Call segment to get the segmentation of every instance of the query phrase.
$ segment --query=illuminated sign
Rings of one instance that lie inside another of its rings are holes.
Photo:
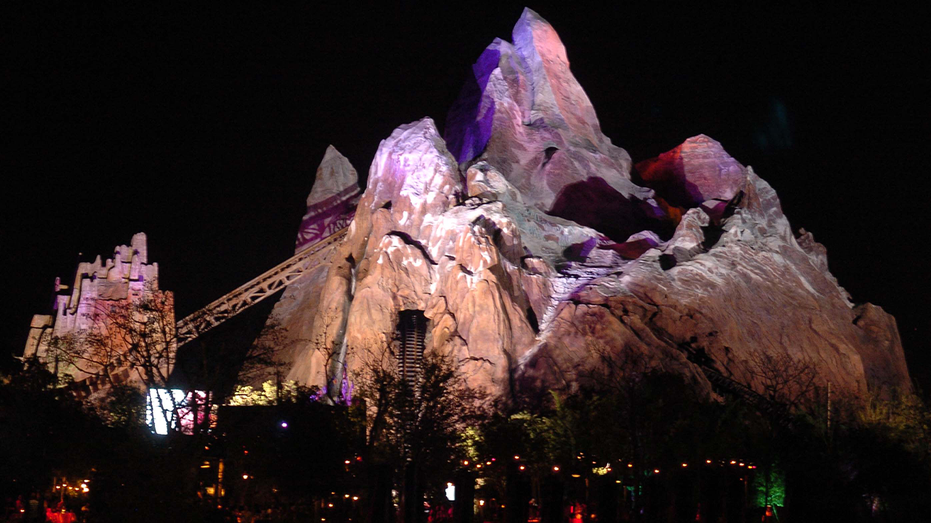
[[[188,435],[193,434],[196,426],[201,426],[210,421],[210,393],[205,391],[187,391],[180,389],[163,389],[151,388],[147,396],[146,421],[152,432],[159,435],[167,435],[170,430],[179,431]]]

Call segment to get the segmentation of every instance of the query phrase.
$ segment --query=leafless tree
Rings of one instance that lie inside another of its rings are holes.
[[[807,360],[794,357],[786,353],[781,353],[775,355],[760,351],[754,351],[749,354],[749,363],[747,367],[753,382],[760,393],[771,402],[786,406],[790,411],[802,407],[816,393],[818,376],[816,368]]]

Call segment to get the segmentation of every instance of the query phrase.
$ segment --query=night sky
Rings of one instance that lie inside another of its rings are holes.
[[[71,284],[77,260],[109,255],[139,230],[148,233],[150,260],[160,263],[161,287],[175,292],[179,316],[193,311],[289,257],[316,167],[329,143],[335,145],[364,176],[380,141],[399,125],[431,115],[440,129],[475,59],[494,37],[507,38],[524,5],[504,2],[439,7],[437,2],[407,2],[325,9],[310,1],[301,7],[244,9],[238,6],[93,9],[61,3],[53,8],[12,1],[0,12],[3,84],[0,172],[3,176],[1,340],[6,353],[21,353],[31,314],[49,312],[55,275]],[[876,303],[897,317],[913,376],[931,385],[927,243],[931,240],[925,158],[930,137],[927,96],[931,89],[931,56],[925,20],[918,13],[877,7],[873,10],[787,9],[781,2],[723,12],[618,2],[613,7],[585,9],[573,2],[530,4],[555,27],[567,48],[573,72],[591,98],[605,134],[638,161],[654,156],[701,132],[715,138],[741,163],[751,166],[777,190],[792,226],[810,231],[827,247],[831,270],[856,301]]]

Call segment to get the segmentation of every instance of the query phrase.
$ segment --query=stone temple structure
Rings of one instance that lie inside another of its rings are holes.
[[[55,288],[55,300],[52,315],[35,315],[32,320],[24,352],[24,358],[36,357],[45,362],[58,374],[70,374],[78,386],[76,390],[84,394],[92,394],[107,385],[97,382],[95,376],[70,366],[64,361],[57,361],[49,354],[50,346],[55,338],[64,339],[70,336],[79,336],[99,329],[105,315],[115,307],[120,307],[145,299],[158,291],[158,263],[149,263],[146,234],[138,233],[132,237],[130,245],[116,246],[112,257],[103,262],[99,254],[93,262],[82,262],[78,265],[73,285],[69,288],[56,277]],[[136,375],[125,365],[117,365],[112,374],[114,382],[135,382]],[[165,310],[166,322],[173,324],[173,311],[170,307]]]
[[[717,141],[700,134],[661,156],[633,164],[627,152],[603,135],[593,106],[570,70],[566,51],[553,27],[528,8],[514,27],[511,42],[495,39],[476,60],[471,78],[449,113],[444,134],[430,118],[402,125],[380,144],[360,197],[355,169],[331,146],[320,167],[297,240],[298,249],[348,222],[346,240],[332,247],[331,261],[287,288],[270,320],[285,327],[289,378],[314,386],[350,381],[373,366],[392,365],[403,369],[419,355],[409,353],[407,337],[421,350],[449,355],[459,363],[470,384],[504,398],[528,389],[574,389],[598,372],[606,360],[624,360],[683,374],[701,391],[711,391],[713,374],[760,392],[766,383],[766,362],[812,370],[818,383],[852,394],[911,388],[895,319],[872,304],[855,305],[827,268],[826,250],[808,233],[794,234],[773,189],[750,168],[733,159]]]

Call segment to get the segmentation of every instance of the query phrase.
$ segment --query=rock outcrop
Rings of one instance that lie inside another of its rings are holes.
[[[271,313],[270,321],[280,335],[282,348],[279,358],[283,367],[289,369],[286,379],[321,385],[325,382],[325,362],[318,358],[319,353],[311,348],[313,344],[313,326],[329,265],[320,265],[313,268],[303,277],[287,287]],[[307,210],[302,220],[296,240],[296,253],[349,226],[354,216],[361,192],[358,183],[358,175],[348,160],[331,145],[327,149],[315,175],[314,184],[307,200]],[[332,258],[328,253],[322,252],[319,258]],[[335,244],[326,250],[336,250]]]
[[[427,320],[426,349],[455,357],[472,385],[504,397],[526,390],[577,388],[596,377],[608,362],[669,370],[686,376],[700,391],[711,392],[707,369],[763,393],[774,373],[804,370],[821,386],[829,382],[849,394],[911,388],[894,319],[873,304],[855,306],[828,270],[825,249],[806,232],[796,239],[773,189],[751,169],[731,158],[719,143],[703,135],[688,139],[674,150],[637,165],[642,188],[631,180],[629,155],[603,135],[591,103],[571,73],[565,50],[553,28],[534,12],[526,9],[514,29],[512,43],[496,39],[482,54],[449,117],[444,140],[429,117],[398,128],[379,146],[347,235],[327,269],[288,289],[274,316],[303,342],[293,347],[291,378],[322,386],[343,374],[351,379],[375,366],[398,365],[397,326],[402,311],[422,311]],[[317,184],[341,195],[348,184],[330,182],[347,171],[344,159],[334,160],[328,152],[333,169],[318,172]]]

